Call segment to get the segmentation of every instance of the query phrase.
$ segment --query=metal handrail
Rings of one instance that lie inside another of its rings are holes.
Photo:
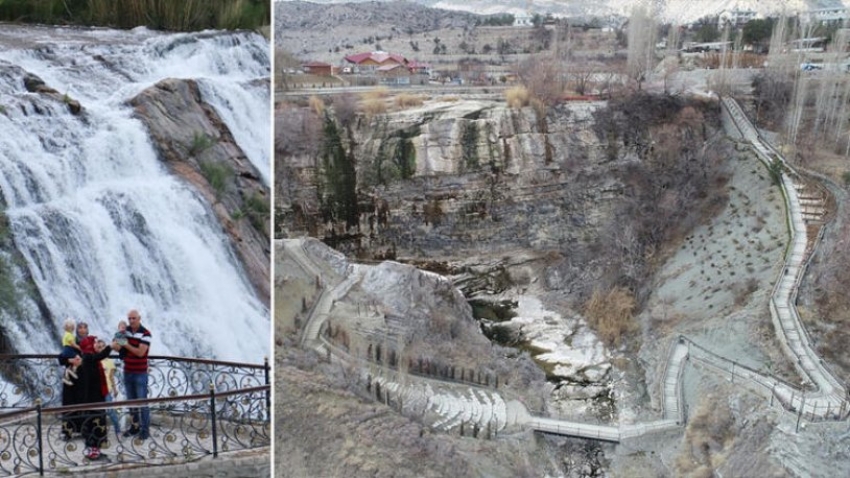
[[[272,386],[266,385],[219,392],[211,386],[208,393],[173,397],[83,404],[46,408],[39,403],[35,406],[0,415],[0,435],[11,439],[0,442],[0,476],[17,476],[28,473],[61,472],[88,472],[110,468],[125,463],[152,465],[191,462],[203,456],[219,457],[219,450],[231,451],[268,448],[271,443],[271,422],[266,397]],[[120,436],[120,415],[129,421],[131,411],[149,408],[152,420],[145,436]],[[111,458],[104,461],[87,458],[76,441],[78,432],[87,446],[97,446]]]

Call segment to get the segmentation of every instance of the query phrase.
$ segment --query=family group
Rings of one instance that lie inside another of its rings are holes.
[[[64,322],[64,331],[59,361],[65,368],[63,375],[62,405],[71,405],[110,402],[120,393],[115,381],[116,365],[110,356],[113,351],[118,351],[118,358],[123,364],[123,391],[128,400],[148,398],[148,357],[151,341],[151,334],[141,323],[141,316],[137,310],[131,310],[127,316],[127,321],[120,321],[118,331],[114,334],[110,343],[89,334],[88,324],[68,319]],[[78,436],[85,440],[85,456],[92,461],[101,457],[100,449],[106,440],[108,415],[118,437],[132,437],[144,440],[150,437],[150,414],[149,407],[130,408],[131,424],[121,433],[119,417],[115,409],[72,412],[65,414],[62,432],[63,439],[70,440]]]

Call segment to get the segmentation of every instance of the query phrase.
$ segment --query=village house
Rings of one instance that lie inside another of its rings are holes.
[[[377,79],[380,83],[394,86],[426,83],[431,72],[431,64],[408,60],[403,55],[378,51],[348,55],[344,57],[345,66],[341,70],[343,74],[356,74]]]
[[[378,67],[376,71],[380,79],[381,83],[388,85],[399,86],[411,85],[411,71],[404,65],[391,63],[386,65]]]
[[[390,65],[405,65],[409,62],[405,57],[399,54],[388,53],[383,51],[375,51],[344,56],[344,61],[356,67],[362,73],[371,72],[375,72],[378,68]]]
[[[326,63],[314,61],[313,62],[309,62],[302,65],[302,70],[306,73],[315,75],[320,76],[333,76],[333,69],[332,65]]]

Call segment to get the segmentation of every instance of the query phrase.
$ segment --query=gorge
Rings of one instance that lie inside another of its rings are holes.
[[[842,423],[814,419],[816,395],[791,354],[782,354],[783,335],[770,316],[771,289],[783,290],[783,258],[790,249],[784,196],[766,164],[761,163],[738,134],[716,100],[635,93],[608,101],[563,103],[542,114],[532,107],[510,108],[496,98],[428,98],[413,106],[389,103],[386,113],[343,115],[337,129],[324,124],[315,100],[279,106],[278,115],[300,118],[312,142],[285,141],[287,121],[278,132],[281,237],[317,236],[347,255],[320,249],[316,242],[285,239],[278,245],[275,287],[284,304],[277,304],[278,378],[285,386],[279,411],[291,430],[307,421],[327,433],[298,434],[298,443],[279,431],[286,457],[298,456],[302,442],[322,444],[334,463],[344,463],[365,474],[388,469],[395,454],[422,451],[405,462],[412,475],[449,469],[486,470],[484,477],[535,474],[642,476],[704,476],[709,473],[779,476],[786,470],[812,477],[833,458],[843,470]],[[517,396],[531,414],[577,423],[610,423],[622,431],[667,417],[671,402],[685,418],[684,431],[660,433],[612,446],[526,434],[512,427],[520,415],[509,405]],[[777,412],[776,400],[745,392],[735,368],[790,385],[788,398],[813,416],[809,429],[794,423],[794,413]],[[330,437],[330,420],[298,404],[296,397],[313,400],[312,407],[347,417],[342,426],[376,441],[352,448]],[[668,370],[691,356],[687,350],[714,352],[721,373],[693,360],[683,366],[679,402],[668,400]],[[380,259],[390,258],[445,275],[475,303],[471,309],[428,273]],[[807,201],[821,193],[812,182],[795,177],[793,188]],[[492,344],[473,334],[473,309],[493,305],[478,317]],[[799,451],[821,446],[828,448],[817,458],[800,459]],[[492,388],[496,376],[503,402],[474,387]],[[339,98],[324,102],[338,116],[346,104]],[[321,472],[323,463],[299,462],[306,473]],[[840,399],[820,403],[820,412],[836,411]],[[433,380],[470,381],[473,386],[436,384]],[[341,180],[353,171],[357,181]]]

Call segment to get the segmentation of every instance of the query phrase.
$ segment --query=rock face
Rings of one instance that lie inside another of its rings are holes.
[[[444,257],[485,250],[496,253],[516,248],[557,249],[583,241],[583,237],[596,237],[611,206],[624,190],[620,181],[609,172],[620,168],[629,158],[608,162],[604,143],[596,137],[592,112],[605,105],[598,103],[562,106],[541,120],[531,108],[511,109],[496,101],[428,102],[422,107],[368,119],[360,116],[347,131],[340,130],[341,141],[354,157],[359,214],[353,221],[321,214],[329,185],[324,179],[326,169],[322,159],[301,155],[286,156],[278,164],[282,219],[282,236],[315,235],[344,252],[375,257],[399,256]]]
[[[211,206],[231,241],[259,297],[268,305],[270,296],[269,193],[259,174],[236,143],[231,133],[213,108],[203,102],[197,84],[190,80],[169,79],[160,82],[137,95],[130,103],[135,109],[136,116],[146,125],[161,159],[170,170],[196,188]]]

